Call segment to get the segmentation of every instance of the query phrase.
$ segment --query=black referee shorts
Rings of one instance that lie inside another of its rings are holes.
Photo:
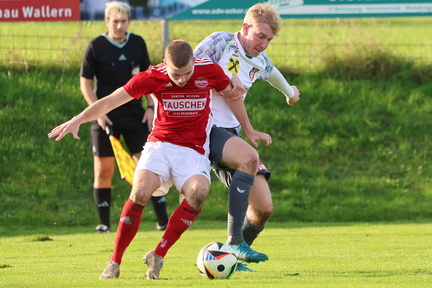
[[[149,134],[147,123],[142,123],[134,118],[123,117],[118,119],[111,119],[113,123],[113,134],[118,140],[122,136],[131,155],[142,152],[145,143]],[[91,124],[91,153],[93,156],[104,157],[114,157],[114,153],[108,136],[104,130],[98,125],[97,121],[93,121]]]

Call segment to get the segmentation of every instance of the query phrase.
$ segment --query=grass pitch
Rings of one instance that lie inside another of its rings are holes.
[[[154,225],[143,223],[139,232],[124,256],[119,279],[97,280],[110,256],[115,234],[94,234],[89,227],[59,228],[21,236],[2,238],[0,242],[0,287],[198,287],[333,287],[429,287],[432,282],[432,249],[430,243],[432,235],[432,223],[339,223],[335,224],[271,223],[254,244],[254,249],[269,254],[269,262],[248,265],[257,272],[237,272],[228,280],[209,280],[201,277],[195,265],[196,257],[201,247],[209,242],[225,240],[225,222],[207,222],[197,220],[170,251],[166,257],[160,280],[156,281],[144,279],[145,266],[141,259],[147,251],[153,249],[162,234],[154,229]]]

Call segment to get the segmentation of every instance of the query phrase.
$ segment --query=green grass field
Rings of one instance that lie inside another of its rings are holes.
[[[308,222],[421,220],[432,218],[432,192],[430,159],[432,116],[432,67],[426,60],[432,58],[429,48],[432,30],[426,28],[429,18],[410,19],[285,20],[283,34],[272,43],[270,54],[278,66],[282,66],[290,83],[299,86],[302,100],[292,107],[287,106],[282,95],[267,83],[258,83],[249,91],[246,104],[252,124],[256,129],[273,135],[273,143],[269,148],[262,145],[258,148],[261,158],[273,174],[270,183],[276,208],[272,221],[304,221]],[[79,113],[86,105],[79,90],[78,72],[82,51],[90,36],[106,31],[101,22],[60,23],[43,23],[4,23],[1,27],[1,59],[14,60],[0,65],[0,84],[2,96],[0,100],[0,176],[0,225],[8,227],[41,226],[49,227],[87,225],[95,222],[95,209],[92,197],[92,159],[89,154],[89,126],[85,123],[80,132],[80,142],[68,137],[58,143],[47,138],[47,134],[53,127]],[[214,178],[210,194],[202,218],[209,220],[226,220],[226,188]],[[149,26],[155,33],[145,32],[152,59],[157,59],[160,23],[136,22],[130,29],[136,33]],[[118,215],[131,187],[116,176],[114,183],[113,220]],[[200,36],[190,32],[195,22],[183,22],[170,24],[171,36],[197,42]],[[208,34],[207,30],[234,30],[239,21],[221,21],[207,24],[200,22],[200,33]],[[287,60],[304,59],[309,65],[288,64],[277,58],[288,50],[293,53],[308,51],[308,55],[292,54]],[[167,198],[170,212],[177,206],[177,193],[170,193]],[[43,38],[28,44],[28,38],[16,35],[30,35]],[[405,47],[410,47],[412,54],[398,53]],[[351,47],[357,40],[366,45]],[[323,55],[319,62],[311,55]],[[418,58],[417,49],[422,51],[422,58]],[[35,208],[43,213],[30,212]],[[347,47],[341,54],[340,47]]]
[[[147,281],[143,279],[145,267],[140,258],[159,241],[162,233],[155,231],[155,218],[150,207],[145,209],[141,230],[125,256],[120,280],[98,281],[99,276],[109,258],[115,235],[95,235],[94,228],[98,223],[92,195],[92,160],[89,153],[89,125],[82,125],[80,142],[67,137],[60,144],[46,138],[53,127],[80,112],[86,105],[79,90],[79,63],[85,46],[90,38],[106,30],[102,22],[55,23],[1,23],[0,33],[0,287],[279,287],[430,287],[432,282],[431,251],[432,217],[431,138],[432,116],[432,66],[430,18],[400,19],[350,19],[284,20],[284,31],[268,50],[277,66],[281,67],[290,83],[298,86],[302,94],[301,102],[288,108],[282,95],[266,83],[257,83],[249,92],[246,104],[254,128],[272,134],[273,144],[269,147],[259,146],[260,156],[272,172],[270,184],[276,209],[267,229],[254,245],[257,250],[269,254],[270,261],[250,267],[258,273],[236,273],[230,280],[212,281],[202,278],[194,266],[196,254],[203,245],[212,241],[225,241],[227,196],[225,187],[214,178],[210,194],[198,219],[168,254],[161,281]],[[194,46],[203,37],[215,30],[237,31],[239,21],[170,23],[171,37],[189,40]],[[161,61],[160,23],[135,22],[130,31],[143,35],[147,41],[152,61]],[[114,181],[112,218],[115,222],[130,191],[130,185],[116,177]],[[173,190],[168,196],[169,213],[177,206],[179,196]]]
[[[22,236],[2,237],[0,243],[0,287],[199,287],[300,287],[304,288],[321,287],[356,287],[383,288],[396,287],[400,288],[429,287],[432,282],[432,252],[430,241],[432,234],[432,223],[326,223],[292,224],[272,223],[254,246],[256,250],[269,254],[269,261],[248,266],[258,272],[235,272],[229,280],[211,280],[201,277],[195,265],[196,257],[201,247],[211,241],[225,241],[225,232],[224,223],[197,220],[170,251],[166,257],[160,280],[146,280],[143,276],[147,267],[141,260],[145,253],[153,248],[160,239],[161,233],[154,230],[153,225],[143,225],[125,255],[121,267],[120,279],[104,280],[97,280],[108,261],[115,234],[104,234],[82,233],[87,229],[83,227],[48,229],[35,229],[36,234],[30,233]]]

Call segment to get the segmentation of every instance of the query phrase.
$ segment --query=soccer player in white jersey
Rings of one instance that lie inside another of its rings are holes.
[[[237,102],[242,106],[241,96],[246,90],[236,88],[238,95],[233,90],[229,79],[219,65],[207,59],[193,57],[192,47],[184,40],[176,40],[169,43],[165,49],[164,62],[136,75],[124,85],[109,95],[95,102],[70,120],[56,127],[48,135],[49,139],[57,136],[57,141],[69,133],[79,140],[78,131],[81,124],[98,118],[118,106],[145,95],[153,95],[156,105],[153,129],[144,147],[143,153],[136,168],[133,187],[129,198],[124,205],[120,218],[111,259],[99,279],[118,278],[120,273],[120,265],[125,251],[137,233],[145,206],[155,190],[161,185],[172,181],[185,197],[170,217],[166,230],[154,250],[147,253],[143,259],[148,267],[146,279],[158,279],[165,255],[172,246],[191,225],[199,213],[208,193],[210,184],[209,136],[212,125],[211,109],[212,89],[236,100],[230,101],[234,110]]]
[[[208,57],[220,65],[228,75],[236,74],[244,86],[248,90],[256,80],[267,81],[285,95],[287,104],[292,105],[299,100],[300,93],[296,86],[290,86],[278,69],[273,65],[265,50],[281,28],[281,20],[279,14],[267,3],[260,3],[249,8],[244,18],[241,30],[235,33],[231,33],[222,31],[213,33],[198,44],[194,52],[195,57]],[[249,259],[247,251],[252,251],[244,243],[250,246],[262,230],[273,212],[273,206],[270,189],[267,182],[270,177],[270,173],[261,161],[259,162],[256,176],[249,194],[245,193],[237,193],[232,187],[232,181],[238,171],[229,168],[236,168],[230,163],[241,161],[236,152],[245,149],[241,146],[224,146],[224,141],[212,135],[211,148],[211,154],[220,155],[230,149],[233,158],[229,161],[221,164],[217,159],[212,159],[215,174],[230,188],[228,222],[228,237],[227,244],[231,245],[237,253],[238,258],[247,262],[260,262]],[[238,121],[229,107],[228,103],[219,93],[215,93],[213,98],[212,109],[216,125],[229,131],[235,135],[240,136],[240,129],[243,128],[250,143],[256,147],[258,146],[256,140],[261,140],[253,129],[248,120]],[[239,266],[239,270],[249,270],[244,264]],[[268,258],[262,257],[257,259],[264,262]],[[269,135],[266,144],[272,143]],[[244,202],[249,203],[246,209]],[[246,98],[246,92],[241,98]]]

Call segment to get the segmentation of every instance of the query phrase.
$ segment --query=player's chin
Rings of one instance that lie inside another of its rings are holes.
[[[254,52],[255,53],[250,54],[254,57],[260,56],[258,55],[263,51],[265,50],[260,51],[262,50],[255,49]]]
[[[126,32],[124,31],[116,31],[115,34],[116,38],[121,39],[123,39],[125,36]]]

